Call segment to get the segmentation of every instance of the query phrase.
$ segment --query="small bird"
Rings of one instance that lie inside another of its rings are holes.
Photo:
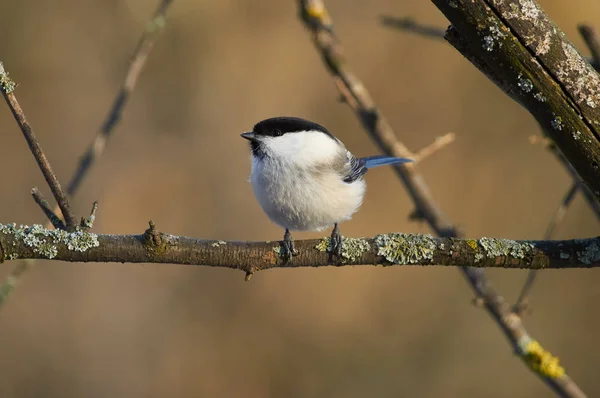
[[[285,229],[280,256],[287,262],[298,253],[295,249],[291,231],[320,231],[332,226],[330,252],[340,258],[342,251],[342,238],[338,224],[351,218],[361,205],[365,194],[366,184],[363,178],[368,169],[385,165],[410,162],[410,159],[382,156],[376,156],[357,158],[349,152],[341,141],[335,137],[324,127],[316,123],[296,117],[275,117],[261,121],[254,126],[252,131],[240,135],[250,141],[252,157],[252,167],[250,179],[254,194],[263,210],[273,222]]]

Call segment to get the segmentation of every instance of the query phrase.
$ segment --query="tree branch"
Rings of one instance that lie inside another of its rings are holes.
[[[69,201],[53,171],[51,166],[21,108],[14,94],[14,90],[17,86],[8,76],[1,62],[0,64],[0,89],[10,109],[22,132],[35,159],[45,179],[49,186],[66,222],[67,228],[72,229],[77,225],[76,219],[70,207]]]
[[[57,229],[66,229],[66,227],[61,219],[57,216],[41,193],[37,187],[34,187],[31,192],[32,196],[34,200],[42,210],[46,216],[53,226]]]
[[[430,235],[395,233],[381,234],[371,238],[344,238],[344,249],[340,263],[330,263],[330,238],[294,241],[300,253],[291,263],[285,263],[279,256],[281,242],[242,242],[207,240],[172,235],[158,232],[151,222],[149,227],[143,235],[100,235],[80,230],[72,232],[45,228],[41,225],[21,226],[0,224],[0,262],[17,258],[46,259],[75,262],[165,263],[209,266],[236,269],[251,273],[274,268],[316,267],[332,265],[422,265],[464,266],[484,268],[538,269],[589,268],[600,267],[600,237],[585,239],[558,241],[518,241],[486,237],[478,239],[435,238]]]
[[[600,196],[600,125],[600,77],[565,37],[562,31],[544,14],[535,1],[495,0],[454,1],[432,0],[452,23],[453,31],[449,34],[452,45],[458,41],[463,44],[458,50],[496,82],[501,81],[500,88],[522,105],[534,116],[549,137],[554,141],[585,183],[590,187],[597,200]]]

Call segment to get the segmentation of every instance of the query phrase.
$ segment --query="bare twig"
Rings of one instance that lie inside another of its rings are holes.
[[[142,70],[155,43],[166,22],[166,13],[173,0],[160,0],[159,4],[141,37],[132,56],[129,67],[121,87],[100,129],[96,134],[91,144],[81,158],[78,166],[67,185],[67,194],[72,197],[77,193],[81,183],[88,174],[96,160],[102,155],[110,137],[122,115],[129,98],[135,87]],[[26,260],[17,264],[0,288],[0,307],[5,303],[10,294],[22,277],[33,266],[33,261]]]
[[[142,70],[153,47],[159,35],[166,23],[166,11],[173,0],[161,0],[139,41],[133,54],[131,60],[129,67],[120,89],[100,129],[96,134],[91,144],[81,158],[78,166],[67,186],[67,194],[74,195],[82,181],[86,176],[94,162],[103,152],[110,137],[116,126],[120,120],[131,94],[135,87]]]
[[[448,266],[464,266],[482,268],[536,269],[587,268],[600,267],[600,255],[595,251],[600,243],[600,237],[585,239],[554,241],[519,241],[495,238],[466,239],[450,238],[436,238],[427,234],[386,233],[369,238],[344,238],[344,248],[338,262],[332,262],[329,253],[331,246],[329,238],[294,241],[299,254],[290,262],[280,257],[280,248],[283,242],[244,242],[205,240],[160,233],[153,224],[141,235],[102,235],[80,230],[72,232],[45,228],[41,225],[31,225],[0,224],[0,262],[18,258],[48,259],[75,262],[102,262],[183,264],[209,266],[236,269],[252,273],[273,268],[367,265]]]
[[[561,203],[556,210],[547,228],[543,239],[548,240],[552,239],[556,227],[563,219],[571,203],[580,187],[579,183],[575,181],[564,197]],[[521,316],[528,307],[528,297],[532,289],[537,274],[537,270],[531,270],[528,274],[527,278],[516,302],[513,308],[513,312]]]
[[[71,210],[69,201],[52,169],[50,164],[22,110],[14,94],[15,85],[10,79],[1,62],[0,65],[0,87],[3,95],[28,144],[29,147],[44,177],[49,186],[66,222],[67,228],[73,229],[76,225],[75,217]]]
[[[37,187],[34,187],[31,192],[32,195],[35,201],[40,207],[46,216],[53,226],[57,229],[66,229],[66,227],[61,219],[56,215],[52,209],[49,204],[38,189]]]
[[[422,161],[436,152],[441,149],[445,147],[454,141],[457,135],[451,132],[442,136],[436,137],[432,143],[416,152],[413,160],[418,163]]]
[[[553,143],[551,139],[546,136],[545,136],[537,134],[529,136],[529,142],[532,144],[537,145],[535,144],[540,144],[545,147],[548,147],[553,145]]]
[[[381,17],[381,23],[385,26],[394,28],[427,37],[437,39],[443,39],[446,30],[435,26],[426,25],[419,23],[410,17],[401,17],[385,16],[385,15]]]
[[[92,203],[92,208],[90,214],[87,218],[81,218],[80,227],[83,229],[88,230],[92,228],[95,221],[96,214],[98,206],[98,202],[96,201]]]
[[[345,86],[345,90],[341,90],[341,94],[347,98],[347,103],[356,105],[355,111],[367,131],[383,152],[389,155],[404,157],[410,152],[396,137],[391,127],[385,120],[375,105],[366,89],[349,68],[342,55],[341,44],[331,32],[331,20],[321,0],[298,0],[300,17],[311,33],[314,44],[320,54],[330,74]],[[564,372],[550,373],[535,364],[540,357],[532,356],[528,347],[535,342],[524,327],[520,318],[514,314],[504,300],[491,286],[482,270],[464,267],[461,269],[467,280],[485,307],[504,333],[517,353],[542,380],[563,396],[580,397],[585,396],[578,387]],[[394,167],[414,203],[420,217],[427,222],[432,230],[442,237],[459,237],[459,231],[446,218],[433,199],[427,186],[413,164],[402,167]],[[319,22],[323,19],[327,20],[327,29]],[[542,351],[544,358],[552,357],[547,352]],[[502,84],[502,80],[498,78],[496,82]]]
[[[556,227],[563,219],[565,215],[567,210],[574,198],[577,191],[579,187],[577,182],[575,182],[568,191],[563,199],[562,203],[557,208],[554,215],[551,220],[544,235],[544,240],[550,240],[553,236]]]

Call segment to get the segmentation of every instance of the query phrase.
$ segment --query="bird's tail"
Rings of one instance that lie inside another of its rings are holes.
[[[393,164],[398,164],[410,162],[413,162],[413,160],[405,158],[401,158],[379,155],[373,156],[361,158],[360,160],[365,166],[368,169],[380,166],[388,165]]]

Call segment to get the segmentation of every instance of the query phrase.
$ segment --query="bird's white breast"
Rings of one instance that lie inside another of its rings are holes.
[[[339,142],[320,132],[307,132],[300,134],[295,133],[265,140],[266,157],[253,157],[251,180],[254,193],[261,207],[272,221],[284,228],[305,231],[319,231],[338,223],[350,219],[362,203],[366,187],[365,183],[361,178],[349,184],[343,181],[342,169],[347,161],[346,149]],[[277,153],[279,156],[269,156],[269,153]],[[306,140],[310,140],[309,146]]]

